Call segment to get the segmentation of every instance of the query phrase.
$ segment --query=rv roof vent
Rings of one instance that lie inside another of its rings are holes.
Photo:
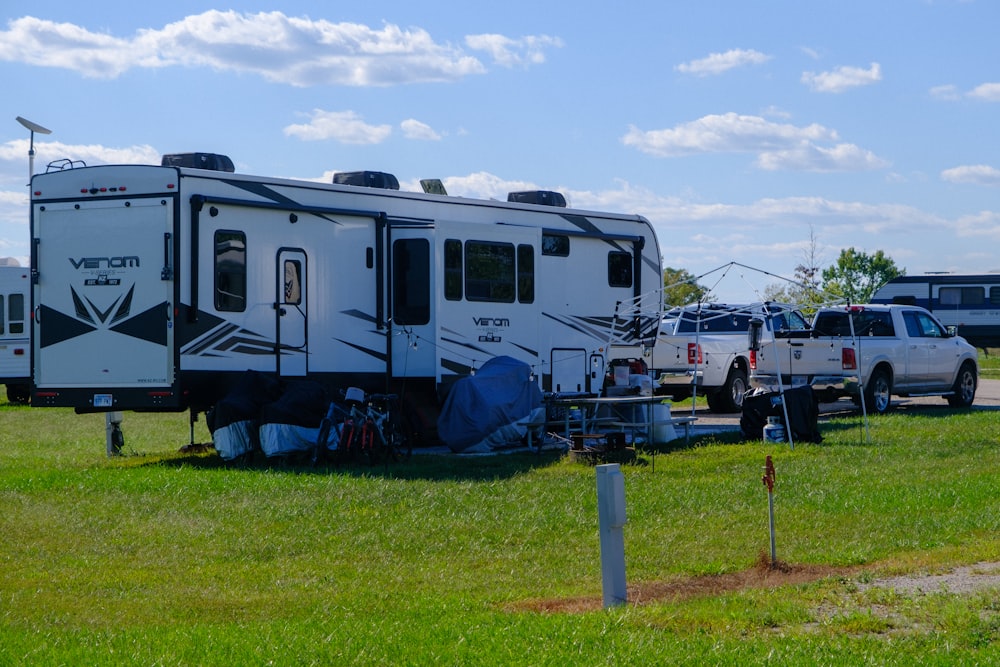
[[[399,190],[399,184],[397,178],[393,175],[388,173],[375,171],[357,171],[355,172],[348,172],[334,173],[332,181],[335,184],[360,186],[383,189]]]
[[[566,202],[565,198],[560,192],[539,190],[535,191],[509,192],[507,201],[512,202],[534,204],[561,207],[566,207]]]
[[[161,166],[185,167],[227,172],[235,172],[233,161],[227,156],[219,154],[195,152],[190,153],[167,154],[162,156]]]
[[[440,179],[421,179],[420,182],[423,192],[428,194],[447,195],[447,192],[443,183]]]

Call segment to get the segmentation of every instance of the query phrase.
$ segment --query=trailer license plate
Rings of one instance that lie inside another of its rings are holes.
[[[110,394],[94,394],[93,405],[95,407],[113,407],[113,396]]]

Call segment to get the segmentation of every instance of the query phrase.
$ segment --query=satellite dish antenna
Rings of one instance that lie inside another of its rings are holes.
[[[35,153],[33,143],[35,133],[44,134],[51,134],[51,130],[31,121],[17,115],[16,119],[21,125],[30,131],[29,156],[29,188],[30,186],[30,181],[34,173],[34,159]]]

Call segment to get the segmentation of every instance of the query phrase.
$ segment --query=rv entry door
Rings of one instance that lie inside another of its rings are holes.
[[[300,249],[283,248],[278,251],[276,270],[276,286],[277,294],[275,302],[276,320],[276,369],[280,376],[305,376],[308,370],[307,319],[307,260],[305,252]]]

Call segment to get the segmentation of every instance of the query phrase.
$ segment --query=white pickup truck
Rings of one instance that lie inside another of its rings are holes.
[[[973,403],[978,381],[977,351],[974,347],[947,329],[927,310],[914,306],[878,304],[820,309],[815,315],[810,332],[778,333],[774,339],[762,342],[758,350],[752,351],[750,381],[753,387],[774,390],[784,387],[811,385],[822,401],[848,396],[858,404],[863,398],[868,412],[883,413],[889,409],[892,396],[941,395],[954,407],[967,407]]]
[[[719,413],[739,412],[748,387],[749,361],[748,331],[750,319],[763,318],[766,309],[771,315],[764,330],[767,339],[772,328],[782,330],[807,330],[809,324],[802,314],[790,306],[777,303],[738,305],[702,303],[671,309],[665,316],[653,348],[650,365],[654,379],[658,383],[657,394],[669,395],[675,400],[690,398],[693,392],[706,397],[711,411]]]

